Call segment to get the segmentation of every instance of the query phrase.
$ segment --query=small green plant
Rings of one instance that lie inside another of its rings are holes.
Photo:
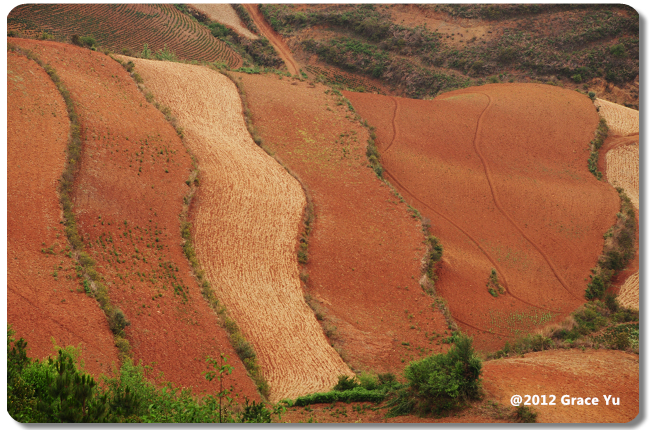
[[[503,286],[499,283],[497,274],[496,269],[492,268],[488,281],[486,285],[489,293],[494,297],[498,297],[499,294],[505,294],[505,290]]]
[[[514,414],[514,421],[521,423],[535,423],[537,418],[537,412],[531,407],[523,405],[519,405],[515,410]]]

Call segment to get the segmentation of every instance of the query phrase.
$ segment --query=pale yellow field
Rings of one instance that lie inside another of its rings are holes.
[[[639,273],[637,272],[628,278],[621,288],[618,298],[620,305],[634,309],[639,310]]]
[[[610,130],[610,135],[626,136],[632,134],[639,133],[639,111],[614,103],[601,99],[596,99],[595,104],[599,109],[599,115],[606,119],[606,120]]]
[[[622,187],[630,198],[635,207],[639,210],[639,146],[635,145],[627,145],[617,147],[607,152],[606,157],[606,172],[608,180],[613,186]]]
[[[259,37],[251,32],[244,26],[242,24],[237,14],[231,4],[189,4],[194,8],[204,13],[212,20],[225,25],[235,30],[239,34],[250,39],[258,39]]]
[[[312,311],[305,303],[299,280],[296,245],[305,198],[300,184],[274,160],[255,144],[248,132],[243,118],[241,102],[235,85],[226,77],[217,72],[200,66],[136,59],[131,59],[136,65],[136,70],[159,102],[170,107],[184,128],[186,143],[198,159],[201,182],[193,215],[193,236],[198,257],[219,300],[224,303],[246,337],[254,346],[271,390],[270,401],[331,389],[340,374],[354,375],[328,343]]]

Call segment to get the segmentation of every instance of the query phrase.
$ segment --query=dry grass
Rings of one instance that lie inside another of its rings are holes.
[[[639,112],[636,110],[628,108],[624,106],[601,99],[596,99],[595,104],[599,109],[601,117],[605,118],[609,127],[611,135],[627,136],[632,134],[639,133]]]
[[[625,145],[613,149],[607,152],[606,157],[606,172],[608,180],[613,186],[623,188],[637,210],[639,209],[639,146],[635,145]]]
[[[621,288],[619,293],[618,300],[620,305],[624,307],[639,310],[639,275],[638,271],[628,278]]]

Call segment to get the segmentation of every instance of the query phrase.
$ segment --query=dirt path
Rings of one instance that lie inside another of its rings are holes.
[[[171,107],[185,130],[187,143],[198,158],[201,184],[193,209],[193,233],[198,257],[218,299],[224,303],[246,337],[254,346],[271,390],[271,401],[331,389],[340,374],[352,373],[328,343],[312,311],[305,303],[300,285],[295,247],[305,199],[300,184],[253,142],[244,123],[241,102],[236,87],[227,77],[203,67],[181,64],[133,59],[137,70],[160,102]]]
[[[492,98],[488,94],[480,93],[488,98],[488,104],[479,117],[474,140],[474,148],[483,165],[485,173],[492,195],[496,207],[510,222],[519,232],[539,253],[546,262],[554,274],[557,279],[566,291],[577,300],[582,301],[582,299],[575,296],[568,288],[565,280],[559,273],[555,266],[551,261],[547,254],[530,238],[504,209],[500,202],[498,194],[495,187],[489,165],[481,152],[480,146],[481,132],[485,115],[493,104]]]
[[[266,21],[263,15],[259,9],[259,5],[253,4],[243,4],[256,25],[262,33],[269,41],[273,46],[278,54],[283,60],[289,71],[292,75],[299,75],[299,67],[292,54],[289,48],[283,40]]]

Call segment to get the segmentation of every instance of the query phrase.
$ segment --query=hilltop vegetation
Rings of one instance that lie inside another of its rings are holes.
[[[347,70],[378,78],[390,86],[397,87],[410,97],[434,96],[441,91],[489,81],[494,82],[520,81],[524,79],[582,84],[594,78],[602,78],[613,84],[622,85],[632,82],[638,74],[639,64],[638,13],[626,6],[605,5],[594,7],[565,5],[419,5],[417,13],[431,18],[428,23],[413,25],[399,23],[396,6],[380,5],[266,5],[260,7],[273,28],[293,43],[294,49],[317,55],[321,61]],[[457,27],[456,33],[447,33],[430,28],[436,20],[462,16],[465,27]],[[479,17],[488,32],[479,37],[466,34],[474,25]]]

